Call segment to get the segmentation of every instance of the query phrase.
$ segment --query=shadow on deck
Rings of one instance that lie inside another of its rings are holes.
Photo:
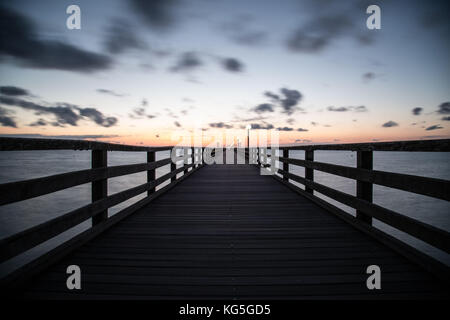
[[[204,167],[163,195],[75,251],[43,273],[34,278],[23,295],[28,298],[136,299],[243,298],[309,298],[385,298],[445,298],[448,289],[432,276],[382,244],[351,226],[269,176],[261,176],[257,167],[249,165],[214,165]],[[70,291],[66,288],[66,267],[73,264],[80,266],[82,274],[82,289]],[[366,268],[373,264],[381,267],[381,290],[368,290]]]

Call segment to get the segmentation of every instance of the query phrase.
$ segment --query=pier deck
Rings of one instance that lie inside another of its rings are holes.
[[[400,298],[448,298],[448,289],[445,284],[423,269],[376,240],[269,176],[261,176],[257,167],[250,165],[213,165],[203,167],[162,195],[71,253],[32,280],[21,294],[26,298],[87,299],[127,299],[252,298],[297,299]],[[80,266],[82,277],[82,289],[69,291],[66,286],[66,267],[73,264]],[[378,265],[381,269],[381,290],[368,290],[366,268],[370,265]]]

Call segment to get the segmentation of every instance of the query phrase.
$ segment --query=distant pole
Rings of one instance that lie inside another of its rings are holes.
[[[250,132],[251,126],[249,123],[246,127],[247,131],[247,146],[248,152],[249,164],[250,162],[250,138],[249,140],[250,136]]]

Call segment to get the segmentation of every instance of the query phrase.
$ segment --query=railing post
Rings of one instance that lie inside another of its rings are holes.
[[[177,168],[177,162],[178,162],[177,160],[174,164],[173,160],[170,165],[170,172],[174,172]],[[171,179],[171,183],[175,181],[176,181],[177,177],[176,173]],[[174,152],[176,152],[176,157],[177,159],[178,155],[177,153],[179,149],[178,149]]]
[[[314,181],[314,170],[310,168],[305,168],[305,178],[311,181]],[[305,160],[310,161],[314,161],[314,150],[310,149],[305,151]],[[312,194],[314,193],[314,190],[312,188],[305,186],[305,191]]]
[[[184,160],[184,165],[186,168],[184,170],[184,174],[185,176],[188,172],[188,168],[186,167],[189,163],[189,159],[188,157],[190,148],[184,148],[183,150],[185,161]]]
[[[93,202],[100,200],[107,197],[107,179],[103,179],[96,181],[92,182],[91,191],[91,198]],[[91,165],[92,169],[104,167],[107,167],[107,150],[92,150],[91,161]],[[92,217],[92,226],[94,226],[108,219],[108,211],[107,209],[103,211]]]
[[[372,183],[368,182],[364,182],[357,180],[357,197],[366,201],[372,203],[373,199],[373,187]],[[357,168],[372,170],[373,168],[373,151],[357,151]],[[362,211],[358,210],[356,212],[356,218],[372,226],[372,217],[365,214]]]
[[[283,158],[289,158],[289,149],[283,149],[282,154]],[[289,172],[289,163],[285,162],[283,162],[283,171],[288,172]],[[289,179],[287,175],[284,175],[283,178],[284,181],[288,182]]]
[[[156,170],[154,169],[147,171],[147,182],[150,183],[150,182],[155,180],[156,178]],[[150,151],[148,152],[147,153],[147,163],[155,162],[156,160],[156,152]],[[147,191],[147,195],[149,196],[153,193],[155,192],[155,188],[152,188]]]

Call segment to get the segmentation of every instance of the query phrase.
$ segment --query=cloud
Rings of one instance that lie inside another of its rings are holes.
[[[13,112],[11,111],[0,107],[0,125],[6,127],[10,127],[17,128],[17,125],[14,119],[15,118],[8,116]]]
[[[229,129],[233,128],[233,125],[229,125],[222,122],[218,122],[214,123],[209,123],[209,126],[212,128],[222,128]]]
[[[423,109],[424,108],[418,107],[417,107],[413,109],[412,110],[413,115],[420,115],[422,113]]]
[[[251,27],[251,23],[252,17],[248,15],[240,15],[227,22],[221,25],[221,28],[230,39],[234,42],[240,45],[249,46],[256,46],[264,44],[268,38],[268,34],[265,32]]]
[[[45,120],[41,118],[39,119],[38,120],[34,122],[29,124],[28,126],[34,127],[37,126],[46,126],[48,124],[46,120],[45,122]]]
[[[290,127],[286,127],[287,126],[283,127],[278,127],[277,130],[282,131],[293,131],[294,129]]]
[[[36,25],[26,17],[0,5],[0,17],[2,32],[2,38],[0,48],[0,56],[4,55],[14,58],[23,65],[34,68],[43,69],[54,69],[88,73],[108,69],[112,66],[112,59],[106,55],[92,52],[84,50],[69,44],[58,41],[41,39],[35,32],[37,29]]]
[[[443,127],[439,125],[433,125],[428,127],[427,126],[426,131],[430,131],[434,130],[443,129]]]
[[[61,103],[51,106],[45,106],[21,99],[10,97],[0,96],[0,103],[5,105],[19,107],[28,110],[35,111],[35,115],[50,114],[56,118],[56,122],[51,124],[55,126],[62,126],[66,125],[77,126],[79,121],[86,117],[101,126],[108,127],[115,125],[117,123],[118,119],[114,117],[106,117],[101,112],[94,108],[81,108],[77,106],[65,103]]]
[[[145,106],[147,105],[142,104],[144,107],[140,107],[136,108],[133,109],[132,113],[129,114],[129,117],[133,119],[142,119],[146,118],[151,119],[156,118],[156,115],[147,114],[145,107]]]
[[[336,39],[343,36],[347,31],[351,30],[353,24],[348,16],[337,14],[339,15],[327,15],[329,16],[316,17],[307,23],[302,25],[292,32],[287,41],[287,47],[292,51],[296,52],[313,53],[320,52],[330,45],[331,42]]]
[[[330,48],[333,43],[341,39],[351,39],[362,45],[368,45],[374,43],[374,32],[367,32],[365,25],[365,10],[368,5],[358,1],[322,1],[312,0],[310,1],[302,1],[302,11],[306,12],[309,18],[305,20],[298,19],[302,22],[290,34],[287,39],[286,44],[287,48],[293,52],[310,53],[318,53]],[[353,19],[358,16],[363,17],[364,24],[358,24],[359,19]]]
[[[117,97],[123,97],[127,95],[125,94],[118,93],[112,90],[106,89],[97,89],[96,91],[100,93],[109,95]]]
[[[450,116],[446,116],[448,117],[442,117],[441,120],[446,121],[450,121]]]
[[[263,103],[265,104],[260,104],[252,109],[257,113],[272,112],[274,112],[274,110],[273,105],[268,103]]]
[[[369,110],[364,106],[355,106],[357,107],[352,106],[348,106],[344,107],[345,106],[339,107],[330,106],[326,109],[329,111],[336,112],[345,112],[349,111],[358,112],[366,112]]]
[[[450,114],[450,102],[445,102],[441,104],[440,104],[438,108],[439,108],[437,112],[437,113],[442,114]]]
[[[310,131],[307,129],[301,128],[297,128],[296,132],[297,131],[302,132]]]
[[[116,18],[112,19],[106,30],[106,34],[104,44],[106,50],[112,54],[119,54],[129,50],[143,50],[148,48],[147,44],[141,39],[137,36],[137,32],[126,20]]]
[[[228,71],[233,72],[242,72],[244,68],[243,63],[234,58],[226,58],[222,60],[223,67]]]
[[[105,117],[101,112],[94,108],[78,108],[79,111],[81,116],[90,118],[93,121],[97,124],[104,127],[109,127],[113,126],[117,123],[118,119],[114,117]]]
[[[303,139],[297,139],[296,138],[295,143],[311,143],[312,141],[313,140]]]
[[[393,121],[389,121],[385,123],[381,126],[386,128],[398,126],[398,123],[397,123]]]
[[[349,108],[347,107],[338,107],[340,108],[336,107],[330,106],[326,109],[329,111],[338,112],[344,112],[349,111]]]
[[[373,72],[367,72],[362,75],[363,80],[368,82],[369,81],[373,80],[378,76]]]
[[[26,90],[25,89],[13,86],[1,86],[0,89],[0,94],[11,96],[25,96],[29,95],[29,92]]]
[[[175,65],[170,68],[171,71],[176,72],[190,71],[199,67],[203,65],[203,63],[197,53],[191,51],[189,52],[185,52],[180,55],[178,60]]]
[[[284,95],[285,99],[280,99],[281,105],[284,110],[283,112],[289,115],[293,114],[295,112],[296,108],[295,108],[302,98],[302,94],[298,91],[296,90],[292,90],[285,88],[283,88],[279,91]]]
[[[293,125],[295,123],[295,119],[293,118],[289,118],[286,120],[286,124],[287,123],[291,125]]]
[[[177,121],[175,121],[174,124],[176,127],[181,127],[181,124]]]
[[[275,127],[271,124],[262,124],[252,123],[251,126],[252,129],[258,129],[269,130],[274,128]]]
[[[318,123],[313,121],[312,120],[311,125],[316,126],[320,124]]]
[[[172,28],[176,24],[177,20],[175,17],[174,8],[181,3],[179,0],[129,0],[131,7],[136,14],[142,19],[145,24],[153,29],[161,31],[165,31]]]
[[[264,92],[264,94],[265,96],[270,98],[275,101],[279,101],[280,100],[280,96],[269,91],[268,91]]]

